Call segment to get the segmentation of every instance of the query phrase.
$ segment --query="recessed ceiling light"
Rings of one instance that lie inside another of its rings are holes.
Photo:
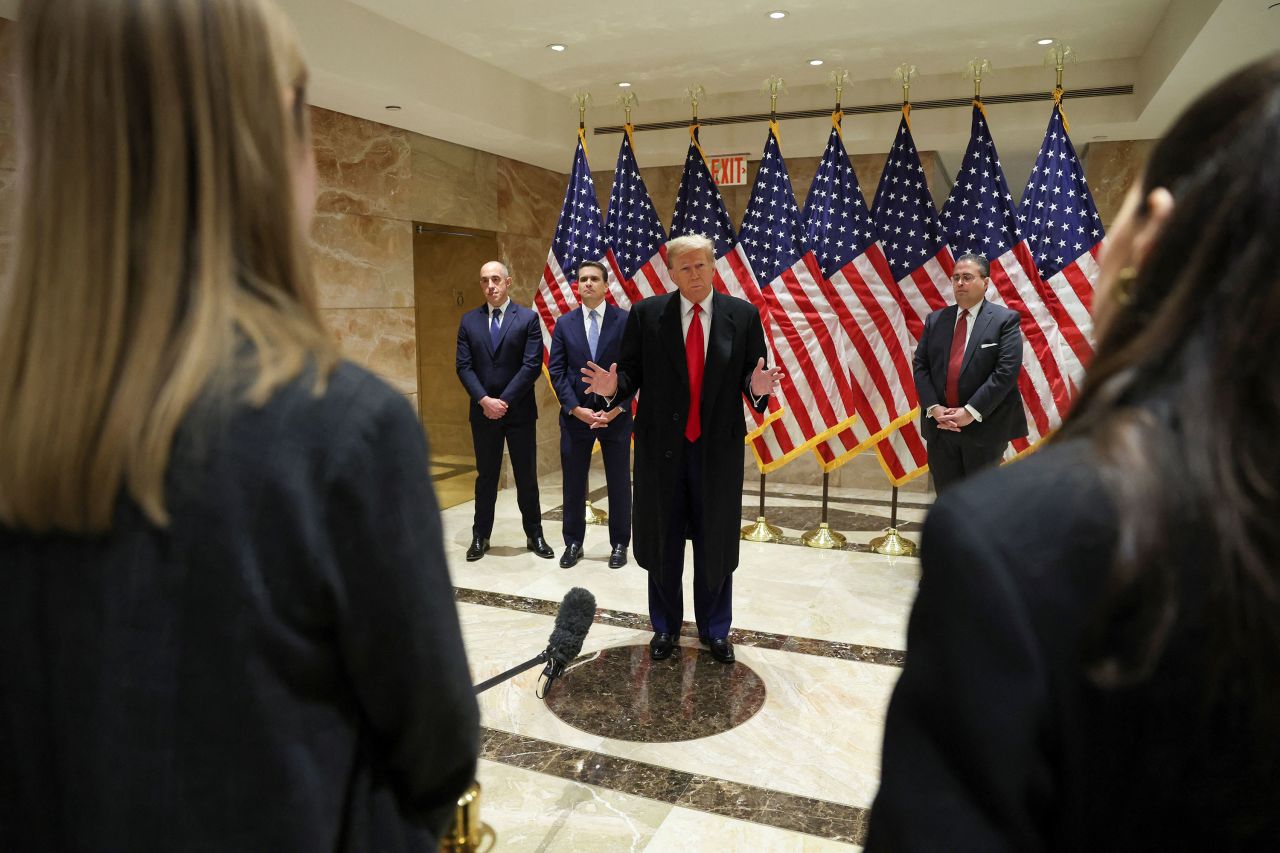
[[[391,104],[393,105],[386,105],[385,109],[389,111],[399,111],[403,108],[399,105]]]
[[[557,43],[553,43],[546,46],[553,51],[558,52],[562,52],[566,50],[566,46],[564,44]]]
[[[808,64],[812,66],[820,66],[824,64],[824,60],[815,58],[808,61]]]
[[[1042,38],[1037,40],[1037,44],[1044,46],[1050,45],[1054,43],[1055,39],[1051,38]]]
[[[768,17],[774,20],[780,20],[788,16],[788,12],[781,10],[776,10],[768,13]]]
[[[621,88],[628,88],[632,87],[632,83],[625,81],[620,81],[617,85]]]

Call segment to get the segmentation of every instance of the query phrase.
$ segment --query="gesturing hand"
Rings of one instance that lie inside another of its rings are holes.
[[[782,369],[778,366],[766,368],[764,358],[759,358],[750,378],[750,389],[753,396],[760,397],[770,393],[779,382],[783,375]]]
[[[589,360],[586,366],[580,370],[588,392],[594,393],[606,398],[612,398],[617,390],[617,363],[612,364],[607,370]]]

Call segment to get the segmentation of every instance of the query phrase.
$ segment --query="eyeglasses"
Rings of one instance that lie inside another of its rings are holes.
[[[970,273],[965,273],[963,274],[956,274],[951,276],[951,281],[954,283],[972,283],[982,279],[984,277]]]

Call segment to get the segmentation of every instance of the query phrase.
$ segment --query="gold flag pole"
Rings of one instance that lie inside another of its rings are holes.
[[[585,523],[589,525],[605,525],[608,520],[608,513],[595,507],[590,499],[590,467],[588,467],[587,478],[587,487],[588,497],[585,501],[584,515]],[[592,97],[589,92],[584,91],[573,94],[572,99],[577,106],[579,114],[579,136],[583,143],[585,152],[585,115],[588,105],[592,102]]]
[[[823,471],[821,515],[818,526],[802,534],[801,540],[805,546],[821,549],[838,549],[843,547],[847,541],[845,536],[830,529],[828,520],[829,504],[829,488],[830,472]],[[835,107],[832,114],[833,126],[840,131],[842,115],[842,95],[849,78],[848,69],[837,69],[831,73],[830,78],[835,90]]]
[[[974,94],[973,99],[977,104],[981,105],[982,97],[982,83],[984,74],[993,69],[988,59],[984,58],[973,58],[967,64],[963,75],[967,78],[972,78],[974,82]]]
[[[907,62],[903,62],[894,71],[893,77],[901,83],[903,94],[903,102],[902,111],[910,129],[910,113],[911,109],[910,92],[911,79],[917,75],[917,67]]]
[[[883,535],[872,539],[869,544],[871,549],[874,553],[893,557],[904,556],[914,556],[917,550],[915,544],[909,540],[901,536],[897,529],[898,487],[892,487],[890,526],[883,530]]]
[[[1074,54],[1071,47],[1059,41],[1055,41],[1046,53],[1044,62],[1047,66],[1051,61],[1055,69],[1055,87],[1052,93],[1053,99],[1061,117],[1064,133],[1069,133],[1069,126],[1062,103],[1065,92],[1063,85],[1063,81],[1065,65],[1068,59],[1074,61]]]
[[[759,542],[779,542],[782,537],[782,530],[768,522],[765,513],[765,500],[767,479],[763,470],[760,475],[760,494],[758,515],[756,521],[752,524],[744,526],[741,530],[741,538],[748,541]],[[778,95],[784,91],[785,82],[782,77],[771,76],[764,83],[763,91],[770,95],[770,122],[771,132],[777,134],[776,111]]]

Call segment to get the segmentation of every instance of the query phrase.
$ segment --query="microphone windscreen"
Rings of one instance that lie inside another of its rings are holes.
[[[583,643],[593,621],[596,608],[595,597],[588,591],[579,587],[574,587],[564,597],[558,610],[553,631],[550,638],[548,652],[551,657],[566,665],[580,654]]]

